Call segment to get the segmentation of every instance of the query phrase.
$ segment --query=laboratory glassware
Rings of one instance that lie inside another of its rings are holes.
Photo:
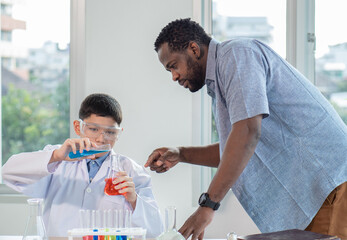
[[[114,188],[117,184],[113,184],[113,179],[114,181],[117,177],[117,173],[122,170],[121,169],[120,166],[120,161],[118,153],[117,155],[111,155],[111,166],[112,166],[107,178],[105,179],[106,185],[105,183],[104,193],[107,195],[122,195]],[[119,184],[121,183],[117,183]]]
[[[235,232],[231,232],[227,234],[227,240],[237,240],[237,234]]]
[[[185,239],[176,229],[176,208],[173,206],[167,206],[165,210],[165,218],[166,230],[155,239],[157,240],[185,240]]]
[[[24,234],[22,240],[48,240],[42,216],[42,213],[43,199],[39,198],[32,198],[27,200],[29,207],[29,215],[27,223]]]
[[[76,153],[70,152],[69,153],[69,158],[74,159],[74,158],[78,158],[87,156],[100,153],[107,152],[111,150],[111,145],[109,144],[104,144],[106,145],[102,145],[95,147],[90,147],[90,149],[88,152],[85,148],[81,154],[79,150],[76,150]]]

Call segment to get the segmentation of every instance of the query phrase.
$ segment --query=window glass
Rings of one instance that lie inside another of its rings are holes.
[[[319,1],[315,1],[315,23],[316,45],[315,60],[316,58],[315,73],[315,81],[317,86],[320,90],[330,101],[338,112],[345,123],[347,123],[347,31],[344,31],[347,20],[346,10],[347,8],[347,1],[343,0],[321,0]]]
[[[11,155],[23,152],[41,150],[45,145],[62,143],[69,135],[69,57],[70,25],[70,0],[24,0],[22,1],[1,1],[1,41],[0,45],[1,63],[1,126],[2,136],[1,143],[1,161],[0,168],[8,159]]]

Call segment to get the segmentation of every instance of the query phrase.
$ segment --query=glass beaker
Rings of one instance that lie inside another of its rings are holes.
[[[117,177],[117,172],[121,171],[120,166],[119,157],[118,153],[117,155],[111,155],[111,166],[112,166],[107,178],[105,178],[105,182],[106,182],[104,190],[104,193],[107,195],[122,195],[114,188],[116,185],[117,184],[113,184],[113,179],[114,181]]]
[[[164,232],[155,239],[157,240],[185,240],[185,239],[176,229],[176,208],[173,206],[167,206],[165,210],[165,219],[166,231]]]
[[[29,216],[25,230],[22,240],[48,240],[42,216],[42,211],[43,199],[37,198],[27,199],[29,206],[30,213],[29,211]]]

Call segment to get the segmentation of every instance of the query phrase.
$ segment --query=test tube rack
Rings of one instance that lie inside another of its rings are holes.
[[[72,240],[76,237],[81,238],[87,236],[126,236],[128,240],[129,239],[140,239],[145,240],[146,238],[146,229],[140,228],[113,228],[103,229],[105,228],[99,229],[91,229],[93,228],[87,229],[81,228],[77,228],[68,231],[68,240]]]

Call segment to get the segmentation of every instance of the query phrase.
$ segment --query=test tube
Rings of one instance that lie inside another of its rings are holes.
[[[98,230],[96,226],[96,212],[97,211],[93,210],[91,212],[91,227],[93,232],[96,232],[93,235],[93,240],[98,240],[98,236],[97,234]]]
[[[80,222],[80,226],[82,229],[82,231],[86,231],[90,229],[91,225],[90,227],[90,210],[88,210],[80,209],[79,214]],[[93,236],[85,235],[87,236],[83,236],[83,240],[93,240]]]
[[[86,228],[90,228],[88,229],[92,228],[91,223],[91,212],[88,208],[86,211],[85,209],[85,215],[84,219]]]
[[[131,228],[131,211],[127,209],[124,211],[124,227],[127,228]]]
[[[80,209],[79,212],[79,218],[80,224],[80,228],[84,229],[86,228],[85,223],[85,211],[84,209]]]
[[[119,227],[118,215],[118,211],[119,210],[115,209],[113,211],[113,224],[112,224],[114,228],[118,229]]]
[[[95,210],[95,228],[99,230],[101,229],[103,224],[102,221],[102,212],[99,210]]]
[[[123,209],[119,209],[118,212],[118,220],[119,228],[124,228],[124,213]]]
[[[109,229],[113,227],[113,213],[111,209],[107,209],[109,210],[104,210],[104,227],[107,229]]]

